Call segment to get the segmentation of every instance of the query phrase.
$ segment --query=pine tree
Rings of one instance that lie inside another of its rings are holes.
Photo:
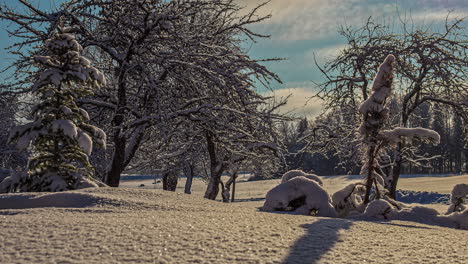
[[[33,143],[33,157],[28,161],[28,174],[15,174],[18,176],[8,178],[1,184],[0,191],[61,191],[93,186],[97,186],[97,181],[93,179],[94,171],[88,159],[93,147],[93,141],[105,148],[106,134],[100,129],[87,123],[89,119],[88,113],[76,104],[77,99],[92,94],[92,89],[97,88],[106,84],[104,75],[90,64],[89,60],[81,56],[82,48],[73,35],[74,28],[58,28],[56,33],[47,41],[45,46],[46,56],[34,56],[35,60],[42,71],[33,86],[32,92],[40,101],[32,110],[33,122],[17,127],[11,131],[9,140],[16,143],[18,149],[24,149]]]

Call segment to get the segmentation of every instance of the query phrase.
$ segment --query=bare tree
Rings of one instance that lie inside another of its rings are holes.
[[[159,0],[141,1],[126,0],[122,1],[68,1],[57,10],[50,12],[40,10],[25,0],[18,0],[28,12],[20,13],[4,4],[0,8],[0,18],[13,23],[18,27],[10,33],[21,40],[10,49],[20,56],[12,66],[19,81],[10,85],[18,87],[34,78],[33,70],[29,65],[30,56],[40,51],[33,49],[31,53],[25,48],[44,40],[56,26],[59,17],[65,18],[66,23],[77,28],[79,41],[109,80],[107,85],[93,97],[81,101],[95,117],[104,112],[110,138],[108,148],[111,152],[111,159],[105,177],[105,182],[111,186],[118,186],[121,173],[126,169],[141,146],[148,129],[165,120],[184,118],[194,121],[203,120],[222,127],[222,122],[236,122],[241,119],[218,119],[231,113],[243,114],[245,119],[268,111],[254,111],[262,107],[267,99],[258,95],[252,88],[257,80],[267,86],[272,81],[280,81],[277,76],[260,63],[268,60],[256,60],[249,57],[239,46],[242,41],[264,36],[252,32],[247,26],[269,18],[256,15],[259,6],[244,15],[240,15],[241,8],[232,0],[200,1],[163,1]],[[219,157],[209,156],[214,158],[213,164],[218,164]],[[213,167],[213,176],[220,172]],[[219,137],[216,132],[213,137]]]

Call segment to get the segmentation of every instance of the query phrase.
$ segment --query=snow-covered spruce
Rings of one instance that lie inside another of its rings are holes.
[[[88,159],[93,147],[93,141],[105,148],[106,135],[101,129],[86,123],[89,119],[87,112],[76,105],[76,99],[92,94],[92,90],[106,84],[104,76],[100,71],[91,66],[90,62],[80,54],[82,49],[72,33],[74,29],[58,27],[57,32],[46,42],[45,49],[47,55],[33,57],[38,64],[38,68],[45,69],[39,75],[31,90],[40,101],[33,109],[32,114],[34,121],[25,125],[17,127],[11,131],[9,141],[15,142],[19,149],[24,149],[33,144],[34,155],[30,160],[28,166],[28,173],[16,173],[0,182],[0,192],[33,191],[59,191],[89,187],[95,187],[101,185],[97,180],[93,179],[94,171]]]
[[[314,174],[308,174],[301,170],[291,170],[285,173],[284,173],[281,179],[281,183],[287,182],[288,181],[295,177],[299,176],[303,176],[311,180],[313,180],[320,184],[322,186],[323,186],[323,182],[320,178],[320,177]]]
[[[276,186],[266,194],[265,202],[261,210],[264,211],[273,211],[292,210],[300,214],[309,215],[314,212],[316,216],[322,216],[335,217],[336,213],[331,203],[331,199],[327,192],[315,181],[302,176],[296,176],[290,180]]]

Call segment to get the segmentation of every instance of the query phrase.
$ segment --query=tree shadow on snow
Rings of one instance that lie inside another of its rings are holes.
[[[352,222],[344,219],[320,219],[312,224],[307,224],[300,226],[306,229],[307,233],[296,241],[290,250],[289,254],[282,263],[316,263],[327,252],[334,247],[334,246],[339,240],[339,234],[340,230],[351,228]]]
[[[265,199],[265,197],[261,197],[263,198],[253,198],[239,199],[235,199],[235,202],[249,202],[264,201]]]
[[[423,229],[433,229],[433,228],[421,226],[414,225],[408,224],[400,224],[394,223],[387,221],[373,221],[373,222],[381,224],[388,225],[396,226],[408,228]]]

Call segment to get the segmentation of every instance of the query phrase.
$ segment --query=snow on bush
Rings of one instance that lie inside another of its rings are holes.
[[[387,213],[388,214],[395,210],[394,209],[392,205],[388,202],[384,200],[378,199],[379,200],[374,200],[368,204],[364,211],[363,215],[369,217],[375,217],[381,219],[388,219]]]
[[[446,227],[463,229],[468,230],[468,210],[459,211],[453,212],[448,215],[440,215],[438,211],[432,208],[421,206],[408,207],[397,204],[391,200],[378,199],[369,203],[365,209],[364,213],[355,215],[350,215],[349,218],[356,219],[360,219],[364,217],[364,219],[374,218],[379,219],[391,220],[410,221]]]
[[[295,177],[299,176],[303,176],[311,180],[313,180],[320,184],[322,186],[323,186],[323,182],[320,178],[320,177],[314,174],[310,174],[306,173],[301,170],[291,170],[283,174],[282,178],[281,183],[283,183],[290,180]]]
[[[448,219],[452,221],[458,226],[455,227],[462,229],[468,230],[468,209],[463,210],[465,211],[458,212],[454,212],[447,216],[446,215],[447,219]]]
[[[365,191],[365,187],[358,183],[354,183],[348,185],[342,189],[336,192],[332,196],[332,202],[334,207],[336,211],[340,217],[344,217],[348,215],[353,211],[362,212],[363,198]]]
[[[318,216],[326,216],[333,217],[337,215],[331,203],[331,199],[327,192],[315,181],[302,176],[297,176],[287,181],[276,186],[267,193],[263,207],[260,209],[263,211],[274,211],[289,210],[291,209],[300,214],[309,215],[313,212]],[[302,202],[297,202],[298,200],[302,200]]]
[[[465,205],[465,198],[468,194],[468,184],[458,184],[453,187],[451,194],[451,203],[448,209],[447,214],[449,214],[453,212],[460,212],[464,210],[468,210],[468,209]]]

